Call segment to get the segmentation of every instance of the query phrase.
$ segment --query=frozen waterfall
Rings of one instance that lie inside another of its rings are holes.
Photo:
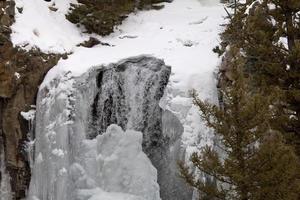
[[[180,146],[180,139],[183,129],[179,121],[171,112],[162,109],[159,105],[169,78],[171,71],[170,67],[166,66],[163,61],[149,56],[140,56],[122,60],[115,64],[95,67],[79,77],[73,77],[71,73],[62,74],[40,89],[37,100],[35,149],[32,176],[29,192],[29,198],[43,200],[90,200],[103,198],[108,199],[152,200],[167,199],[191,199],[191,192],[177,175],[176,162],[183,157],[184,151]]]
[[[0,186],[0,200],[8,200],[12,199],[11,194],[10,178],[9,175],[6,170],[4,158],[4,153],[3,149],[1,149],[0,154],[0,173],[1,177]]]

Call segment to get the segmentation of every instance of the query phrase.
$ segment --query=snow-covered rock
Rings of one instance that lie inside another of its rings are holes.
[[[67,13],[71,3],[75,3],[77,0],[57,0],[49,2],[42,0],[15,0],[16,4],[16,22],[12,26],[11,41],[17,46],[23,46],[23,48],[28,49],[35,47],[39,47],[42,51],[47,52],[63,53],[72,51],[74,46],[75,46],[89,37],[81,33],[81,30],[79,29],[65,18],[65,14]],[[58,10],[55,12],[50,9],[51,6],[55,6]]]

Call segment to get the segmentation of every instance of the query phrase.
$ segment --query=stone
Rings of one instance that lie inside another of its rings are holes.
[[[53,6],[49,6],[48,8],[50,8],[48,9],[54,12],[55,12],[59,9]]]
[[[17,7],[18,12],[21,14],[23,13],[23,7]]]
[[[92,48],[92,47],[101,43],[97,38],[91,37],[90,36],[89,40],[85,41],[84,42],[79,44],[78,46],[82,46],[88,48]]]
[[[10,26],[11,22],[11,19],[9,15],[4,15],[2,16],[0,21],[1,25],[6,26]]]
[[[10,1],[6,1],[7,3],[6,9],[6,13],[12,18],[14,19],[15,13],[15,1],[11,0]]]

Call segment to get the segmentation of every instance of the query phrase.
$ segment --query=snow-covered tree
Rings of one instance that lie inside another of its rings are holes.
[[[223,94],[224,103],[223,107],[219,107],[200,100],[195,93],[193,95],[195,105],[200,108],[201,115],[207,126],[213,129],[219,139],[217,145],[222,153],[220,154],[215,148],[209,147],[204,148],[201,153],[194,153],[191,157],[191,161],[194,167],[200,171],[216,180],[217,184],[215,185],[202,178],[197,178],[192,170],[184,164],[180,164],[181,174],[188,184],[195,188],[200,193],[200,199],[244,200],[264,200],[268,199],[297,200],[299,197],[300,187],[299,176],[300,174],[298,169],[299,161],[292,147],[286,144],[281,132],[271,129],[271,124],[275,113],[273,103],[277,96],[276,92],[266,96],[258,93],[254,94],[248,89],[247,79],[244,76],[243,68],[245,61],[239,54],[239,49],[235,49],[235,57],[231,60],[232,68],[232,84],[222,90]]]
[[[280,87],[283,97],[277,105],[279,110],[277,117],[278,119],[273,128],[278,129],[283,132],[285,136],[291,144],[295,145],[297,153],[300,157],[300,62],[300,28],[299,24],[300,12],[300,1],[296,0],[250,0],[238,7],[237,13],[233,15],[225,31],[222,35],[223,43],[223,47],[227,46],[239,48],[241,52],[246,60],[244,68],[248,75],[255,79],[251,82],[252,87],[252,91],[258,90],[262,90],[267,94],[270,87]]]

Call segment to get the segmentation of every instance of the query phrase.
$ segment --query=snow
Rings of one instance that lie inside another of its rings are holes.
[[[288,41],[287,37],[280,37],[278,43],[278,45],[282,45],[285,49],[288,49]]]
[[[47,2],[42,0],[16,0],[16,17],[15,15],[16,22],[11,26],[12,30],[11,39],[15,46],[22,46],[28,50],[31,48],[36,47],[40,48],[42,51],[47,52],[61,53],[68,52],[72,51],[73,47],[77,44],[81,42],[86,38],[76,26],[65,19],[65,14],[67,13],[70,3],[75,3],[75,0],[56,0],[51,2]],[[55,12],[50,10],[48,6],[53,6],[59,9]],[[21,8],[23,9],[22,13],[19,13],[17,8]]]
[[[20,75],[18,72],[15,72],[14,74],[17,80],[20,79],[21,76]]]
[[[260,1],[255,0],[257,1],[253,1],[248,7],[245,12],[246,15],[249,15],[250,10]]]
[[[22,112],[20,113],[23,118],[28,121],[32,121],[35,117],[36,110],[32,109],[26,112]]]
[[[63,150],[62,149],[58,149],[56,148],[52,150],[52,154],[59,157],[63,157],[65,154]]]
[[[276,5],[273,3],[268,3],[268,8],[269,10],[273,10],[276,9]]]

